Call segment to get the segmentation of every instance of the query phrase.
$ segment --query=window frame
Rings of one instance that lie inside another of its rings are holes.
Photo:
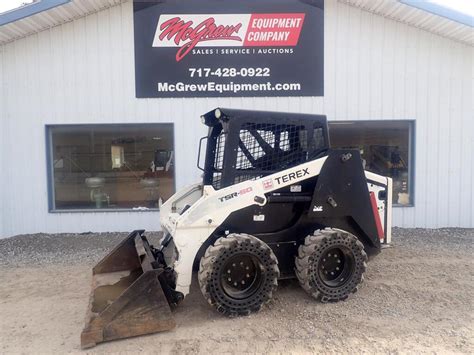
[[[55,206],[54,171],[53,156],[53,143],[52,134],[53,128],[58,127],[78,128],[81,127],[108,127],[141,126],[149,126],[165,124],[172,126],[173,145],[172,148],[174,153],[173,158],[174,162],[173,181],[173,185],[174,193],[176,193],[176,169],[177,165],[176,158],[176,139],[175,122],[156,122],[152,123],[148,122],[129,123],[101,123],[65,124],[46,124],[45,129],[46,165],[47,193],[48,197],[48,213],[58,214],[65,213],[96,213],[119,212],[156,212],[161,210],[158,208],[150,208],[137,210],[132,208],[122,208],[78,209],[57,209]]]
[[[408,123],[408,157],[409,161],[408,165],[409,173],[408,175],[409,179],[408,183],[409,187],[410,201],[408,204],[401,204],[393,202],[391,207],[404,208],[415,207],[416,201],[415,202],[416,190],[415,176],[416,162],[416,119],[365,119],[363,120],[334,120],[328,121],[328,126],[329,144],[331,148],[331,125],[335,123],[336,124],[347,124],[370,123],[375,123],[373,122],[381,123],[392,122],[396,123],[401,122]]]

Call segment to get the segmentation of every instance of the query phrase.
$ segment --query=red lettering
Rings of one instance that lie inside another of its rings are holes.
[[[192,21],[185,22],[179,17],[175,17],[166,21],[160,27],[161,33],[158,38],[162,40],[166,37],[167,40],[173,40],[176,45],[182,45],[180,49],[177,51],[176,58],[177,62],[181,60],[200,42],[214,40],[227,40],[242,41],[242,38],[236,35],[242,26],[241,22],[236,25],[216,26],[214,17],[210,17],[194,27]]]

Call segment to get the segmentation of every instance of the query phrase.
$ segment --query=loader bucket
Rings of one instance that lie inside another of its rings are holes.
[[[85,326],[81,334],[81,345],[82,349],[92,347],[101,342],[169,330],[175,327],[175,322],[172,317],[170,307],[159,280],[160,275],[164,269],[154,267],[156,263],[147,240],[142,235],[144,231],[138,230],[133,232],[118,245],[93,268],[92,292],[91,292]]]

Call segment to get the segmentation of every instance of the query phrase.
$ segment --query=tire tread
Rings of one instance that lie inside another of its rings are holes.
[[[361,241],[351,234],[342,230],[331,228],[326,228],[324,229],[316,230],[310,235],[306,237],[304,243],[299,246],[297,255],[295,259],[295,274],[301,286],[310,296],[323,303],[341,301],[347,299],[348,294],[356,292],[360,284],[363,280],[363,275],[367,266],[367,255],[364,249],[364,246]],[[342,238],[346,241],[350,237],[353,241],[353,245],[358,251],[362,258],[360,281],[355,287],[346,294],[332,296],[334,295],[329,295],[311,283],[311,276],[309,273],[312,256],[318,248],[322,247],[326,242],[331,240],[333,238]]]
[[[218,238],[213,245],[209,246],[200,261],[198,275],[198,279],[201,292],[208,303],[212,306],[216,308],[218,312],[231,317],[238,316],[244,316],[254,312],[258,312],[261,308],[263,304],[268,303],[271,299],[276,289],[278,284],[277,280],[280,274],[278,266],[278,261],[275,255],[268,245],[259,239],[249,234],[239,233],[241,234],[231,234],[225,237]],[[262,249],[270,259],[271,270],[266,271],[273,276],[269,287],[262,298],[264,300],[259,304],[251,304],[248,308],[236,309],[230,309],[226,306],[218,303],[210,291],[209,280],[213,270],[215,262],[225,249],[231,249],[239,245],[246,243],[251,244],[257,248]]]

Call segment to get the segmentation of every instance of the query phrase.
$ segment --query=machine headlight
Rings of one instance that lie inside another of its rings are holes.
[[[202,115],[200,117],[201,119],[201,121],[204,125],[206,121],[205,118],[205,117],[206,116]]]
[[[215,116],[218,120],[221,116],[222,114],[220,110],[220,109],[216,109],[214,113],[215,113]]]

